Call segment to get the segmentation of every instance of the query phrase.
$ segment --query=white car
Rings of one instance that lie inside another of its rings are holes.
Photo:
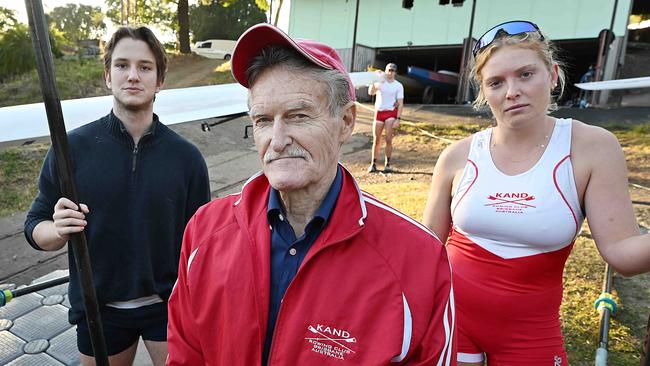
[[[191,50],[198,55],[214,59],[219,59],[230,60],[236,41],[230,40],[211,39],[211,40],[200,41],[195,43]]]

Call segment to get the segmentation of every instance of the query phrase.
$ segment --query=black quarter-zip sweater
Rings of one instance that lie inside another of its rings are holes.
[[[198,149],[159,121],[155,114],[151,129],[135,144],[119,119],[112,112],[107,116],[72,131],[68,135],[71,159],[80,202],[88,205],[86,234],[97,296],[100,306],[109,302],[130,300],[156,294],[166,301],[176,280],[180,248],[185,225],[198,208],[210,200],[209,182],[206,164]],[[40,249],[33,239],[32,234],[35,226],[45,220],[51,220],[55,204],[61,196],[53,151],[49,150],[39,178],[39,192],[27,216],[24,233],[29,243],[36,249]],[[69,249],[70,274],[69,297],[71,307],[69,318],[71,323],[77,323],[85,311],[73,255]]]

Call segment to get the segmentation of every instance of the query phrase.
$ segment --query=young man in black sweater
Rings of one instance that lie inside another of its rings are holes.
[[[39,178],[39,192],[25,221],[25,235],[30,245],[39,250],[60,250],[72,234],[82,231],[86,234],[108,352],[111,365],[131,365],[137,349],[138,339],[142,337],[155,366],[164,365],[167,353],[166,335],[167,319],[166,303],[176,279],[182,236],[186,223],[198,208],[210,200],[209,182],[206,164],[197,148],[161,123],[153,112],[153,102],[164,81],[167,60],[164,49],[153,33],[147,27],[133,28],[124,27],[117,30],[107,45],[104,57],[105,80],[114,97],[112,110],[107,116],[69,132],[69,143],[81,208],[61,195],[52,150],[48,153]],[[70,323],[77,324],[78,344],[82,365],[93,365],[94,361],[77,272],[71,269],[69,289]],[[70,250],[69,255],[70,267],[74,267],[74,259]]]

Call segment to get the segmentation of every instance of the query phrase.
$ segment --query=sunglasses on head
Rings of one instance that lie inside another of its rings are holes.
[[[538,32],[542,40],[544,40],[544,38],[536,24],[526,21],[508,21],[500,24],[490,29],[481,36],[475,45],[472,52],[475,58],[479,51],[492,43],[501,30],[509,35],[514,35],[531,32]]]

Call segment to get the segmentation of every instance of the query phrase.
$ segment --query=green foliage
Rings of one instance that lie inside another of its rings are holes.
[[[266,0],[256,0],[255,2],[258,8],[263,11],[266,12],[270,10],[270,5],[268,1]]]
[[[104,33],[106,29],[106,25],[104,22],[104,16],[99,6],[80,5],[69,3],[67,5],[54,8],[49,14],[50,23],[51,27],[61,31],[67,39],[75,44],[80,40],[91,39],[95,39],[101,37]]]
[[[177,21],[176,6],[176,1],[170,0],[104,0],[109,10],[105,14],[115,25],[141,25],[154,24],[159,27],[171,30],[176,30]]]
[[[14,10],[6,8],[0,6],[0,34],[5,32],[10,29],[16,26],[18,22],[16,18],[16,14]]]
[[[55,65],[57,86],[61,100],[104,95],[110,94],[110,91],[106,88],[103,77],[103,65],[101,61],[96,59],[84,60],[79,61],[75,60],[69,60],[55,59]],[[31,71],[0,84],[0,107],[41,102],[42,98],[38,76],[36,70]]]
[[[31,70],[34,70],[36,65],[32,42],[27,25],[21,23],[17,23],[11,28],[7,29],[4,33],[0,35],[0,83]],[[65,40],[59,32],[55,31],[50,31],[49,36],[52,53],[54,57],[60,57],[62,54],[58,45],[65,43]]]
[[[0,40],[0,81],[2,81],[35,68],[35,58],[30,35],[27,26],[19,23],[5,31]]]
[[[190,29],[193,34],[195,41],[209,39],[229,39],[234,40],[238,38],[246,29],[255,24],[266,22],[266,15],[256,4],[256,0],[237,0],[235,1],[213,2],[207,5],[194,5],[190,7]]]
[[[222,0],[218,1],[208,0],[203,0],[199,2],[203,5],[208,5],[212,3],[217,2],[221,4],[225,7],[228,7],[240,1],[241,0]],[[255,3],[257,7],[261,10],[265,12],[269,10],[270,9],[270,5],[268,1],[266,0],[255,0]]]
[[[69,45],[69,41],[65,38],[64,34],[59,29],[51,28],[49,32],[50,44],[53,56],[56,58],[59,58],[63,56],[61,49],[62,45]]]

